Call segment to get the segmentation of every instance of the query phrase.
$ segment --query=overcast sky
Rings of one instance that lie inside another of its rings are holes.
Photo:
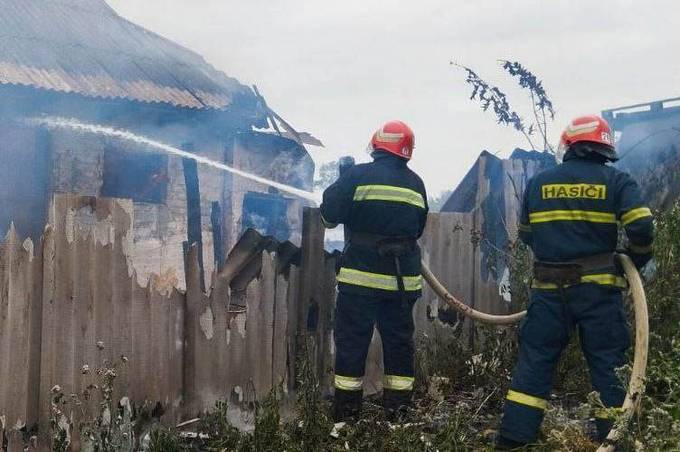
[[[327,148],[318,160],[331,160],[347,153],[362,156],[372,132],[385,120],[402,119],[411,125],[416,134],[416,149],[412,167],[421,174],[431,194],[455,187],[484,148],[505,157],[516,147],[527,147],[520,134],[497,125],[491,113],[484,113],[468,99],[470,91],[463,72],[450,65],[451,59],[469,66],[507,91],[518,110],[528,118],[530,101],[500,69],[498,59],[518,60],[540,77],[558,112],[551,134],[554,142],[571,116],[598,112],[604,109],[665,98],[680,96],[680,60],[676,54],[680,46],[680,3],[676,1],[536,0],[434,1],[336,0],[107,0],[120,15],[200,53],[213,65],[246,84],[256,84],[272,108],[299,130],[308,131],[323,140]]]

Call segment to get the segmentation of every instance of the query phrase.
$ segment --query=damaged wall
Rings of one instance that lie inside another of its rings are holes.
[[[42,133],[33,128],[4,121],[0,121],[0,236],[5,236],[12,221],[19,235],[26,237],[39,238],[45,225],[49,195],[50,179],[49,138],[46,133]]]
[[[114,401],[127,395],[137,407],[144,405],[150,410],[158,404],[163,420],[169,423],[195,415],[225,399],[237,404],[261,399],[278,383],[289,389],[295,383],[295,361],[300,351],[298,339],[310,328],[304,306],[326,302],[307,342],[319,359],[319,371],[326,375],[330,350],[330,307],[334,299],[334,261],[319,247],[323,264],[310,273],[311,260],[303,258],[301,266],[295,264],[290,251],[280,254],[276,248],[257,251],[254,262],[259,262],[259,269],[238,299],[246,309],[231,309],[230,281],[214,275],[215,285],[208,295],[201,290],[196,246],[189,251],[186,293],[175,289],[176,280],[153,274],[147,286],[138,284],[131,254],[134,205],[132,201],[56,194],[50,210],[50,225],[45,231],[44,242],[34,245],[30,239],[20,240],[13,229],[0,249],[0,380],[0,411],[10,428],[40,424],[41,441],[47,441],[51,389],[58,384],[65,394],[81,393],[96,377],[82,371],[84,364],[93,369],[107,360],[117,366]],[[301,289],[302,272],[324,291]],[[121,356],[126,356],[127,364],[121,363]]]
[[[246,227],[254,227],[264,235],[273,235],[280,240],[288,240],[300,244],[302,227],[302,207],[310,203],[306,201],[286,194],[254,181],[232,177],[225,194],[225,202],[231,205],[233,214],[227,229],[226,241],[231,248]],[[267,133],[253,132],[236,135],[230,154],[229,162],[238,168],[269,179],[305,190],[311,190],[313,182],[314,164],[306,150],[295,141]],[[269,198],[272,202],[277,199],[283,204],[282,214],[267,218],[260,228],[255,224],[243,224],[249,220],[245,201],[251,192],[264,194],[263,199]],[[278,221],[279,225],[271,224]]]
[[[183,244],[187,239],[187,198],[181,159],[162,155],[124,141],[66,130],[45,130],[24,125],[10,124],[0,128],[0,171],[5,173],[0,181],[0,233],[6,232],[13,220],[20,234],[38,240],[45,222],[47,201],[52,193],[69,193],[90,196],[101,196],[112,190],[110,180],[116,177],[117,184],[127,172],[132,172],[149,157],[159,157],[163,169],[157,178],[163,186],[164,199],[154,202],[135,200],[133,216],[134,243],[132,258],[140,283],[144,286],[151,273],[173,275],[183,288],[184,282]],[[216,266],[214,260],[212,211],[215,201],[220,205],[223,241],[220,252],[224,256],[244,230],[242,221],[244,201],[249,192],[283,200],[285,208],[280,221],[289,232],[284,238],[300,243],[302,200],[270,192],[269,187],[199,164],[198,169],[203,249],[203,263],[206,275],[210,275]],[[313,163],[302,147],[288,139],[260,133],[261,139],[238,140],[230,152],[222,142],[204,142],[198,154],[217,161],[224,161],[226,154],[231,154],[236,166],[259,175],[302,188],[310,188],[313,171]],[[120,167],[111,167],[109,155],[126,156]],[[140,187],[118,188],[120,192],[143,191],[145,186],[140,181]],[[149,174],[149,184],[155,183],[154,174]]]
[[[167,198],[161,203],[134,202],[133,222],[134,244],[131,257],[141,284],[145,285],[151,273],[174,275],[182,288],[184,284],[184,269],[183,244],[187,239],[187,205],[182,163],[178,158],[167,158]],[[53,191],[63,193],[73,193],[97,196],[101,194],[106,175],[104,168],[104,153],[108,151],[140,155],[149,151],[124,142],[66,131],[58,130],[52,132],[52,151],[54,164]],[[201,201],[202,229],[204,248],[210,252],[204,253],[204,265],[207,275],[214,269],[210,215],[212,201],[221,202],[224,183],[224,172],[201,166],[199,170],[199,178]],[[215,152],[206,151],[200,154],[215,160],[221,151]]]

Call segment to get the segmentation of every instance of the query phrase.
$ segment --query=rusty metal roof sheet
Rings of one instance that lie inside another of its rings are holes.
[[[73,92],[92,97],[121,98],[146,102],[161,102],[183,107],[206,109],[225,109],[238,96],[254,96],[250,89],[211,66],[199,55],[120,17],[102,0],[0,0],[0,84],[24,85],[63,92]]]

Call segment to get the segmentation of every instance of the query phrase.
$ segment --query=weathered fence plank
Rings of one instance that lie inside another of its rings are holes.
[[[31,373],[37,371],[35,334],[39,334],[39,324],[38,311],[40,294],[35,291],[34,277],[40,277],[40,272],[35,270],[40,261],[34,257],[33,243],[29,240],[20,241],[13,227],[11,227],[0,257],[0,267],[4,273],[0,281],[0,326],[3,330],[0,340],[0,376],[2,382],[0,386],[0,402],[9,408],[5,420],[10,428],[19,428],[34,422],[37,409],[37,396],[30,384],[35,384],[35,379]]]
[[[50,402],[50,395],[52,375],[57,357],[51,353],[49,345],[57,333],[58,327],[56,316],[55,295],[55,282],[56,248],[55,237],[56,233],[54,227],[50,225],[46,228],[42,251],[43,261],[42,288],[42,329],[40,353],[40,365],[39,386],[32,390],[38,390],[39,396],[39,414],[38,421],[40,426],[49,426]]]
[[[298,349],[296,344],[298,327],[298,312],[300,275],[300,268],[292,265],[289,270],[287,295],[285,301],[286,305],[287,319],[285,332],[288,388],[290,391],[295,387],[297,378],[295,362],[297,358]]]
[[[291,384],[287,374],[288,352],[287,347],[288,337],[287,333],[288,329],[288,301],[290,285],[290,275],[281,274],[276,274],[273,312],[272,341],[272,377],[271,384],[276,385],[281,384],[285,390],[289,389]]]
[[[199,409],[201,397],[200,391],[205,385],[202,369],[197,365],[202,361],[210,358],[209,354],[201,347],[203,334],[201,330],[201,318],[204,314],[206,305],[200,281],[201,275],[198,260],[198,248],[195,244],[189,247],[187,258],[186,286],[187,285],[185,318],[184,323],[185,327],[184,368],[184,394],[185,408],[190,415],[195,414]]]
[[[297,319],[296,326],[297,338],[296,343],[297,353],[310,347],[307,351],[316,361],[319,378],[323,378],[324,370],[322,365],[324,361],[323,354],[323,328],[319,328],[320,303],[324,303],[323,296],[325,279],[322,274],[326,267],[325,262],[324,243],[325,229],[322,223],[319,209],[305,207],[303,213],[303,223],[300,274],[299,297],[296,315]],[[315,339],[310,342],[308,338]]]

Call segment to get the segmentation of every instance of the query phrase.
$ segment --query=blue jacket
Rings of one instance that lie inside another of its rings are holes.
[[[427,194],[421,178],[407,167],[407,160],[382,152],[374,152],[374,162],[354,166],[348,169],[343,176],[324,191],[321,212],[326,227],[344,224],[350,239],[344,250],[341,267],[338,276],[339,289],[345,292],[385,296],[394,295],[398,291],[394,258],[380,256],[375,249],[351,243],[351,235],[357,232],[391,237],[419,239],[423,232],[428,214]],[[405,288],[410,295],[419,296],[422,285],[420,266],[420,251],[416,246],[413,251],[400,259]]]
[[[520,221],[520,238],[531,247],[537,260],[551,262],[563,262],[605,253],[612,253],[616,250],[619,237],[619,225],[624,229],[628,239],[627,252],[638,266],[642,266],[652,257],[653,219],[650,209],[643,203],[638,185],[629,175],[594,159],[583,158],[567,153],[563,163],[540,173],[528,181],[524,197]],[[600,269],[600,279],[592,278],[590,282],[608,283],[614,281],[611,269]]]

